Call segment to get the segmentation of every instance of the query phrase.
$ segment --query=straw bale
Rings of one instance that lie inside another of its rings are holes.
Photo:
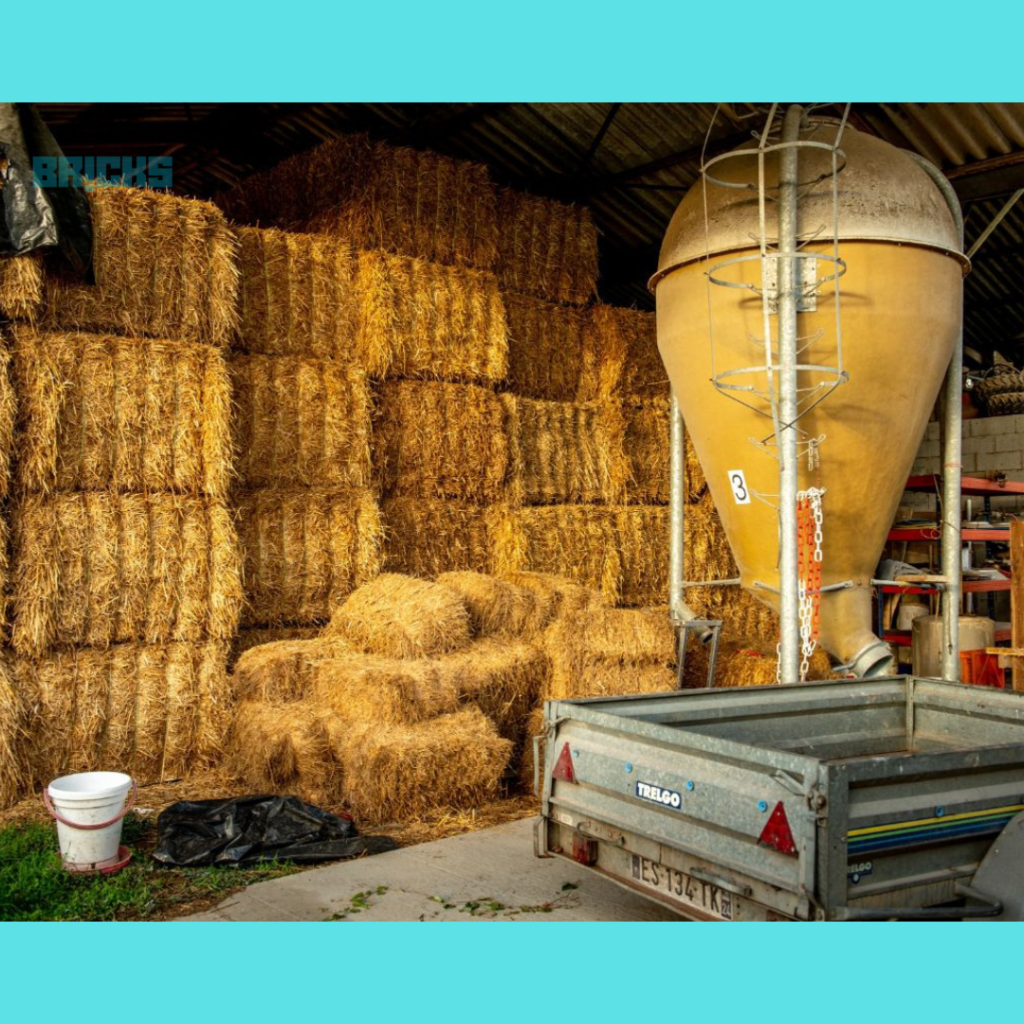
[[[684,573],[687,581],[698,582],[736,578],[739,574],[710,493],[705,493],[698,503],[687,505],[685,510],[684,557]],[[736,587],[715,586],[688,588],[685,595],[687,603],[700,618],[721,618],[730,601],[735,599]]]
[[[5,651],[0,653],[0,809],[4,809],[15,803],[24,793],[29,781],[28,754],[27,748],[30,724],[25,696],[15,677]]]
[[[374,339],[363,330],[363,265],[357,253],[343,240],[317,235],[291,233],[269,229],[242,228],[238,230],[240,324],[232,345],[251,354],[286,355],[335,361],[364,368],[369,374],[383,374],[388,362],[387,351],[375,350],[370,344]]]
[[[667,373],[658,350],[655,314],[628,308],[599,304],[592,307],[593,329],[603,348],[620,354],[622,370],[619,388],[622,395],[633,400],[650,397],[669,397],[670,386]]]
[[[775,644],[727,642],[720,645],[716,660],[714,687],[737,687],[775,685],[777,681],[778,650]],[[693,687],[702,687],[706,686],[709,650],[692,640],[686,658],[684,684]],[[811,657],[808,670],[808,680],[828,680],[832,675],[830,658],[823,649],[817,648]]]
[[[497,252],[496,194],[486,167],[425,152],[373,142],[364,135],[340,136],[252,177],[216,200],[236,220],[337,235],[358,248],[394,251],[443,263],[493,267]]]
[[[505,189],[500,193],[498,205],[498,273],[504,289],[539,296],[559,303],[585,304],[595,295],[598,275],[598,234],[589,208],[574,206]]]
[[[471,632],[474,638],[501,637],[531,638],[549,622],[554,601],[548,596],[543,597],[535,589],[482,573],[464,571],[444,573],[437,577],[437,582],[458,593],[469,615]]]
[[[501,576],[518,571],[539,571],[567,577],[583,586],[600,591],[609,602],[643,607],[664,599],[667,588],[669,529],[667,509],[648,506],[583,506],[557,505],[509,511],[503,518],[503,528],[495,530],[495,573]]]
[[[234,355],[229,362],[237,412],[233,421],[238,476],[244,487],[280,486],[364,487],[370,484],[370,394],[366,375],[361,368],[339,363],[289,356]]]
[[[384,567],[387,571],[432,578],[442,573],[454,571],[490,572],[492,567],[493,532],[504,516],[502,505],[487,507],[453,501],[404,497],[386,500],[382,504],[382,513],[386,527],[384,550]]]
[[[235,666],[242,655],[252,648],[283,641],[316,639],[320,632],[320,626],[304,627],[294,627],[256,628],[240,629],[233,640],[228,660],[229,670]]]
[[[486,384],[501,381],[507,374],[509,345],[505,308],[494,275],[478,270],[445,266],[410,257],[365,253],[360,258],[363,343],[367,350],[381,353],[389,376]]]
[[[723,620],[723,634],[731,640],[748,644],[760,642],[774,644],[779,640],[780,632],[779,618],[777,612],[749,591],[738,587],[728,587],[721,606],[716,612],[716,617]]]
[[[209,766],[218,750],[227,726],[227,709],[213,710],[210,697],[226,695],[224,667],[228,645],[221,643],[194,644],[175,643],[162,645],[124,644],[105,649],[75,648],[57,651],[36,659],[15,659],[17,686],[28,713],[30,759],[26,772],[39,786],[64,773],[97,770],[125,770],[143,784],[179,777]]]
[[[503,396],[506,405],[513,464],[514,493],[523,503],[531,505],[573,503],[614,504],[622,500],[629,473],[624,447],[625,424],[620,405],[614,402],[586,403],[551,402],[519,398],[510,394]]]
[[[375,577],[380,568],[381,522],[378,508],[371,490],[311,488],[267,488],[240,492],[237,498],[239,535],[241,544],[246,601],[241,620],[244,627],[264,626],[311,625],[328,621],[332,612],[353,589]]]
[[[685,434],[684,461],[684,486],[687,503],[696,504],[702,500],[707,492],[707,481],[688,430]]]
[[[255,700],[265,703],[280,704],[308,699],[313,693],[313,664],[327,658],[342,658],[353,653],[350,647],[342,641],[324,639],[317,635],[311,638],[273,641],[250,648],[237,660],[231,679],[231,691],[236,700]]]
[[[501,779],[514,749],[511,741],[500,737],[491,721],[477,708],[466,708],[458,712],[412,725],[386,727],[367,725],[336,730],[332,744],[335,755],[342,763],[346,801],[358,819],[377,823],[416,817],[445,807],[469,808],[497,798]]]
[[[382,386],[379,417],[375,425],[375,454],[385,497],[451,498],[481,504],[493,503],[504,497],[509,468],[509,447],[502,401],[493,391],[479,386],[447,383],[390,381]]]
[[[37,655],[51,647],[65,645],[105,646],[118,641],[144,640],[150,643],[231,638],[236,629],[242,599],[237,544],[229,513],[223,506],[206,499],[179,496],[80,492],[45,496],[33,494],[20,497],[13,508],[15,577],[13,583],[13,645],[20,654]]]
[[[607,398],[616,391],[622,374],[624,354],[622,333],[615,330],[598,330],[592,311],[555,305],[534,297],[505,292],[502,296],[508,320],[508,388],[520,396],[539,400],[588,402]]]
[[[623,412],[626,424],[624,446],[629,465],[630,480],[626,492],[628,503],[666,505],[670,499],[670,446],[669,441],[670,425],[669,402],[667,398],[651,397],[640,402],[624,401]]]
[[[0,500],[6,497],[10,489],[11,475],[11,459],[14,448],[14,441],[18,399],[11,380],[10,368],[11,356],[4,339],[0,335]],[[0,562],[6,563],[6,550],[0,554]]]
[[[45,278],[45,311],[42,323],[49,330],[61,328],[203,342],[217,346],[227,346],[237,327],[237,289],[236,240],[220,210],[208,203],[143,189],[110,187],[87,192],[93,221],[93,260],[96,285],[83,284],[50,267]]]
[[[593,607],[607,607],[607,600],[599,591],[582,586],[564,577],[539,572],[516,571],[501,574],[501,578],[514,585],[531,591],[537,599],[537,610],[532,627],[537,633],[559,616]]]
[[[334,613],[323,635],[329,639],[342,639],[356,650],[387,657],[410,658],[437,655],[468,646],[471,640],[469,616],[459,594],[440,584],[395,573],[384,573],[354,591]]]
[[[40,311],[43,295],[43,262],[39,252],[21,256],[0,256],[0,319],[34,321]]]
[[[23,491],[83,490],[168,491],[224,498],[231,476],[231,390],[224,358],[217,350],[185,342],[71,333],[44,333],[22,326],[14,329],[14,376],[19,397],[17,487]]]
[[[659,610],[593,608],[560,617],[545,633],[544,645],[551,662],[551,673],[548,690],[541,695],[547,699],[568,699],[601,695],[656,692],[674,689],[676,685],[675,663],[676,659],[675,632],[668,615]]]
[[[294,795],[314,805],[331,807],[340,803],[342,792],[342,773],[331,752],[330,735],[323,714],[313,706],[304,703],[274,704],[247,701],[238,706],[227,742],[225,765],[252,790],[283,795]]]
[[[525,731],[519,759],[519,776],[521,787],[528,793],[535,793],[535,781],[539,792],[543,791],[543,780],[546,736],[545,729],[545,709],[542,701],[531,710],[526,720]],[[541,738],[537,749],[534,744],[535,737]],[[539,758],[534,757],[539,751]],[[539,770],[535,771],[535,763]]]

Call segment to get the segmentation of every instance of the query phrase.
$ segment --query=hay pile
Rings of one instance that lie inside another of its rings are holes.
[[[18,394],[17,489],[23,492],[83,491],[164,492],[225,498],[231,474],[230,421],[231,388],[223,356],[215,349],[186,342],[74,333],[46,333],[18,325],[12,331],[14,385]]]
[[[510,394],[504,396],[512,458],[513,493],[518,501],[528,505],[583,503],[612,505],[622,500],[629,473],[624,447],[625,423],[618,403],[576,403],[541,401],[515,397]]]
[[[87,192],[92,218],[95,285],[85,285],[65,274],[55,260],[46,262],[44,274],[8,270],[4,277],[16,277],[4,289],[16,297],[4,303],[26,320],[34,320],[47,330],[74,330],[200,342],[225,347],[237,327],[237,286],[236,241],[222,213],[211,204],[144,189],[109,187]],[[39,286],[35,296],[30,295],[33,281]]]
[[[294,486],[365,487],[370,484],[371,403],[367,376],[361,368],[341,363],[293,356],[234,355],[229,362],[235,399],[233,430],[239,482],[244,487]]]
[[[205,498],[168,494],[123,494],[103,492],[60,492],[52,496],[33,494],[21,496],[13,506],[13,648],[20,654],[36,658],[52,647],[73,645],[104,646],[117,642],[140,641],[153,642],[231,640],[237,626],[241,597],[237,543],[229,512],[219,503]]]
[[[373,142],[364,135],[338,137],[254,176],[218,198],[218,203],[236,221],[339,236],[359,249],[378,249],[417,256],[442,264],[494,267],[497,256],[496,195],[486,167],[425,152]]]
[[[531,196],[508,189],[501,191],[498,204],[498,238],[497,271],[502,287],[507,291],[536,296],[558,303],[587,304],[595,294],[598,274],[598,233],[589,209]]]
[[[25,773],[34,786],[42,786],[62,774],[94,770],[128,771],[141,785],[176,778],[210,767],[218,761],[231,710],[224,669],[228,645],[175,643],[160,645],[127,643],[105,649],[77,648],[50,652],[39,658],[15,658],[12,670],[32,735],[25,747]]]
[[[354,588],[373,578],[380,569],[381,529],[379,510],[371,491],[364,489],[336,489],[320,487],[266,488],[239,492],[236,497],[238,531],[242,554],[245,601],[241,624],[246,627],[310,626],[328,621],[332,612]]]
[[[501,399],[491,390],[473,385],[411,381],[389,381],[382,386],[375,435],[376,460],[383,496],[457,500],[484,505],[503,500],[509,471],[509,444],[505,429],[505,412]]]
[[[384,548],[383,569],[423,577],[433,577],[444,572],[459,571],[491,572],[493,568],[494,532],[508,514],[505,505],[483,506],[447,500],[416,498],[392,498],[382,502],[381,512],[387,539]]]
[[[581,585],[601,592],[608,601],[630,606],[645,606],[660,603],[667,592],[669,534],[667,509],[648,506],[586,506],[557,505],[511,510],[504,515],[495,534],[494,571],[499,575],[520,571],[537,571],[565,576]]]

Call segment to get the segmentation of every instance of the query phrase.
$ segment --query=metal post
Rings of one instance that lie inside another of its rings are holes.
[[[784,683],[797,683],[800,675],[799,578],[797,543],[798,446],[797,341],[798,261],[795,256],[798,231],[798,149],[793,145],[779,151],[778,284],[779,406],[778,446],[780,470],[779,515],[780,523],[780,552],[779,557],[781,633],[780,680]],[[783,121],[781,141],[785,143],[798,141],[803,111],[801,105],[793,104],[787,110]]]

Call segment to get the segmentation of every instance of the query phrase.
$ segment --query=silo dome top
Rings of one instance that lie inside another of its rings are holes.
[[[845,155],[845,165],[838,176],[838,240],[886,241],[935,249],[951,254],[967,267],[954,219],[941,192],[923,168],[908,153],[880,139],[845,126],[839,147]],[[718,180],[750,186],[743,189],[698,181],[685,196],[673,216],[661,248],[658,271],[651,283],[652,287],[673,268],[707,257],[758,246],[758,142],[755,138],[737,149],[754,153],[717,162],[711,172]],[[818,238],[827,243],[832,237],[834,219],[830,151],[801,147],[799,158],[799,180],[810,183],[801,188],[799,236],[802,240]],[[812,118],[800,139],[833,144],[839,127],[836,120]],[[777,184],[777,152],[765,155],[766,194],[771,197]],[[777,216],[773,202],[767,204],[767,241],[774,243]]]

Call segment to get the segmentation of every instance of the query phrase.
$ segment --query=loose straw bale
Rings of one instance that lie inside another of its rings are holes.
[[[503,506],[485,507],[452,501],[411,498],[394,498],[382,502],[382,513],[386,527],[384,551],[384,567],[387,571],[432,578],[444,572],[457,571],[489,572],[492,568],[493,530],[503,515]]]
[[[242,227],[238,232],[240,325],[233,346],[251,354],[286,355],[335,361],[359,367],[374,375],[385,372],[389,359],[387,351],[372,348],[372,342],[386,340],[382,334],[370,335],[364,331],[363,265],[357,253],[343,240],[322,236]]]
[[[629,464],[630,479],[626,491],[628,503],[647,504],[667,504],[670,499],[670,451],[669,438],[670,428],[669,399],[654,397],[640,402],[624,402],[625,432],[624,448]]]
[[[24,693],[15,676],[6,654],[1,654],[0,659],[0,809],[5,809],[17,801],[25,792],[31,779],[28,761],[28,749],[30,722]]]
[[[609,602],[643,607],[663,600],[666,593],[669,537],[667,509],[647,506],[579,506],[559,505],[510,511],[503,518],[503,525],[495,530],[495,573],[502,576],[515,571],[539,571],[567,577],[583,586],[600,591]]]
[[[43,264],[41,256],[37,253],[21,256],[0,256],[0,319],[34,321],[40,311],[43,295]]]
[[[616,391],[622,374],[624,354],[622,333],[616,330],[599,330],[591,311],[555,305],[533,297],[505,292],[503,298],[508,320],[508,389],[521,396],[538,400],[589,402],[607,398]]]
[[[714,687],[737,687],[775,685],[777,681],[777,652],[775,644],[727,642],[721,645],[717,654]],[[687,653],[684,683],[692,687],[706,687],[709,652],[704,646],[692,642]],[[811,657],[808,672],[808,680],[823,680],[831,677],[831,662],[826,652],[819,647]]]
[[[381,521],[373,493],[365,489],[311,488],[267,488],[241,492],[237,498],[239,535],[242,552],[246,599],[241,621],[244,627],[266,626],[311,625],[328,621],[332,612],[352,590],[373,578],[380,570]]]
[[[251,628],[239,630],[232,644],[227,664],[231,669],[247,651],[256,647],[283,641],[316,639],[320,632],[320,626],[304,627]]]
[[[469,808],[493,800],[498,796],[501,777],[511,757],[513,743],[499,736],[493,724],[478,708],[467,708],[456,713],[413,725],[384,728],[374,725],[338,730],[333,738],[333,751],[342,763],[346,800],[358,818],[374,822],[409,819],[444,808]]]
[[[427,382],[389,382],[382,385],[379,417],[375,431],[375,454],[381,477],[383,495],[390,497],[449,498],[481,504],[493,503],[504,498],[510,463],[503,401],[491,390],[473,385]]]
[[[384,573],[352,593],[334,613],[323,634],[325,638],[343,640],[357,650],[386,657],[411,658],[441,654],[467,646],[471,639],[468,613],[458,593],[439,584],[395,573]]]
[[[216,346],[226,346],[237,329],[237,288],[236,241],[220,210],[208,203],[144,189],[109,187],[87,192],[93,221],[93,259],[96,285],[83,284],[56,270],[45,276],[45,312],[42,322],[47,330],[71,329],[203,342]]]
[[[42,333],[23,326],[14,329],[14,376],[19,397],[17,485],[21,491],[85,490],[162,491],[225,497],[231,478],[231,387],[223,357],[217,350],[185,342],[71,333]]]
[[[33,659],[19,658],[14,662],[17,687],[26,708],[31,732],[26,746],[32,753],[25,771],[36,785],[44,785],[61,774],[98,770],[126,771],[142,785],[179,777],[211,766],[219,752],[231,710],[224,669],[228,645],[221,643],[194,644],[174,643],[162,645],[124,644],[105,649],[71,648]]]
[[[225,765],[252,790],[283,795],[295,795],[312,804],[330,807],[340,803],[342,794],[342,773],[331,752],[330,734],[322,713],[311,705],[296,703],[278,705],[247,701],[238,706],[227,743]]]
[[[663,612],[634,609],[593,609],[561,617],[547,631],[543,642],[552,664],[549,688],[542,696],[548,699],[568,699],[601,695],[658,692],[674,689],[676,685],[675,663],[676,657],[675,633],[668,615]]]
[[[425,152],[376,143],[361,135],[340,136],[254,176],[217,199],[230,216],[245,223],[261,223],[339,236],[358,248],[389,250],[448,264],[468,264],[488,268],[495,264],[497,252],[496,194],[486,167]]]
[[[501,192],[498,205],[498,272],[503,288],[520,293],[534,295],[560,303],[585,304],[595,295],[598,272],[598,233],[589,209],[581,206],[572,206],[506,189]]]
[[[471,632],[474,638],[505,637],[530,638],[546,625],[549,619],[546,610],[540,607],[546,602],[534,589],[482,573],[465,571],[444,573],[438,576],[437,582],[458,593],[469,615]],[[546,604],[554,603],[548,598]]]
[[[277,486],[366,487],[370,482],[370,392],[364,370],[350,365],[292,356],[235,356],[230,359],[231,379],[234,389],[236,412],[233,422],[238,475],[244,487]]]
[[[599,304],[592,307],[593,329],[605,350],[621,353],[622,371],[619,388],[623,395],[631,399],[654,396],[668,397],[670,386],[667,373],[658,350],[655,314],[622,307]]]
[[[210,500],[172,495],[116,494],[105,492],[80,492],[53,496],[25,495],[18,500],[13,509],[15,575],[13,597],[14,621],[12,640],[16,652],[32,657],[58,645],[106,646],[113,642],[139,640],[154,643],[231,638],[236,630],[242,597],[237,542],[226,508]]]
[[[505,308],[494,275],[482,271],[441,265],[410,257],[368,253],[361,255],[360,290],[365,349],[383,354],[389,376],[493,385],[505,378],[508,368],[509,346]]]
[[[513,492],[519,500],[528,505],[575,503],[614,504],[622,500],[629,472],[624,448],[625,424],[619,404],[614,402],[584,404],[542,401],[520,398],[510,395],[504,395],[513,463]]]

